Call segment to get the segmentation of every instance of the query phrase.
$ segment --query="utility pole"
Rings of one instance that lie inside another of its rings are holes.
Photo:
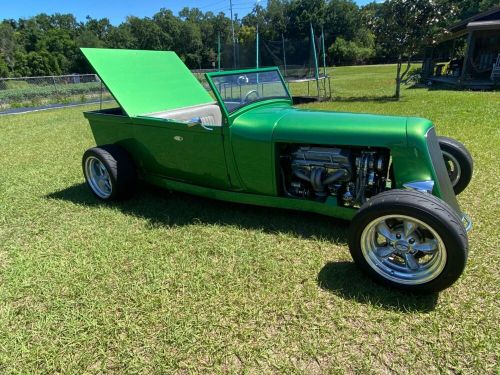
[[[312,22],[310,24],[310,36],[312,44],[312,48],[314,59],[315,76],[317,87],[318,101],[320,101],[320,90],[319,77],[318,58],[316,48],[316,44],[314,32]]]
[[[221,47],[220,30],[218,33],[218,49],[217,58],[218,62],[217,63],[218,71],[222,70],[221,69]]]
[[[259,25],[257,21],[256,30],[256,67],[258,70],[260,66],[259,59],[260,61],[259,50]]]
[[[230,4],[230,8],[231,24],[232,37],[233,49],[233,67],[236,68],[236,50],[235,35],[234,22],[233,15],[233,11],[232,0],[229,0]]]

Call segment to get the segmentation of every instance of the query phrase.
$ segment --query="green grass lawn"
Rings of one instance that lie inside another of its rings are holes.
[[[310,104],[310,108],[344,111],[423,116],[434,120],[439,134],[455,137],[468,147],[476,161],[473,181],[458,201],[474,220],[467,271],[453,287],[437,295],[414,296],[383,288],[362,275],[352,263],[346,243],[347,222],[310,214],[225,203],[144,187],[134,199],[118,204],[100,204],[84,186],[80,163],[83,152],[93,145],[93,138],[82,112],[92,106],[0,117],[0,374],[187,373],[443,373],[482,374],[499,372],[499,280],[500,92],[476,92],[415,89],[404,89],[402,101],[392,102],[394,66],[335,68],[333,83],[335,102]]]

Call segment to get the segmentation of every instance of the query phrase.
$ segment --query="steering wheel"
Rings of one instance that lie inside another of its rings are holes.
[[[260,96],[257,90],[254,89],[247,92],[241,102],[242,103],[246,103],[251,95],[255,95],[257,99],[261,97]]]
[[[247,84],[248,84],[249,80],[248,76],[244,75],[242,75],[237,78],[237,84],[240,86]]]

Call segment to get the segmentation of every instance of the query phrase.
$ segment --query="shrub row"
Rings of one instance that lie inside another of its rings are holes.
[[[50,86],[51,85],[39,86],[30,85],[30,87],[25,87],[17,89],[4,90],[0,90],[0,103],[16,102],[27,101],[38,98],[56,97],[60,96],[79,95],[83,95],[93,93],[99,93],[102,85],[98,82],[73,84]]]

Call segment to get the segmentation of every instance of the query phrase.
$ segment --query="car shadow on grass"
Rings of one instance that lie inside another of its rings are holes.
[[[337,96],[339,97],[334,97],[332,101],[335,102],[344,102],[348,103],[361,102],[375,102],[384,103],[391,102],[395,102],[399,101],[393,96],[384,95],[382,96],[357,96],[345,97]]]
[[[150,186],[142,186],[136,196],[129,200],[113,203],[102,202],[93,196],[86,185],[81,183],[47,195],[46,198],[71,202],[82,206],[95,207],[109,206],[118,209],[125,214],[147,219],[154,226],[178,226],[196,224],[209,224],[224,225],[262,231],[269,234],[283,233],[306,239],[324,239],[334,244],[346,246],[348,222],[311,213],[239,204],[209,199],[176,192],[171,192]],[[401,311],[432,311],[437,303],[437,295],[419,296],[401,292],[380,286],[367,277],[351,262],[332,262],[326,264],[319,273],[317,280],[319,287],[345,299],[379,306],[383,308]]]
[[[424,312],[429,312],[434,310],[438,301],[438,293],[419,295],[400,291],[382,286],[375,283],[361,272],[353,262],[329,262],[319,272],[317,281],[319,286],[324,290],[346,299],[381,307],[381,308],[403,312],[409,312],[413,311]]]
[[[171,192],[151,186],[141,186],[137,194],[131,199],[118,202],[102,202],[93,196],[86,185],[82,183],[47,195],[46,198],[66,201],[85,206],[98,207],[107,206],[116,208],[126,214],[146,219],[154,226],[179,226],[195,224],[212,224],[239,227],[247,229],[261,230],[266,233],[283,233],[306,239],[318,238],[327,240],[335,244],[345,244],[348,225],[347,221],[327,217],[318,214],[234,203],[214,200],[177,192]]]

